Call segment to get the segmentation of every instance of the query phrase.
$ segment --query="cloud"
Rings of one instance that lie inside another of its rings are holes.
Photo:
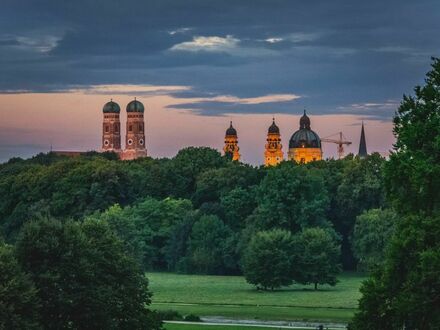
[[[183,42],[175,45],[170,48],[171,51],[182,51],[197,52],[201,51],[214,52],[229,52],[237,47],[240,41],[240,40],[230,35],[228,35],[225,37],[212,36],[208,37],[199,36],[193,37],[193,41]]]
[[[281,104],[288,105],[290,110],[292,102],[302,97],[295,94],[269,94],[255,97],[239,97],[231,95],[219,95],[210,97],[196,98],[192,99],[188,102],[177,104],[168,105],[167,108],[173,109],[190,110],[200,115],[219,116],[230,113],[273,113],[275,108],[279,110],[275,112],[288,112],[287,108],[282,109],[278,106]]]
[[[293,89],[297,95],[308,96],[292,101],[296,105],[311,107],[322,113],[356,111],[356,106],[348,109],[339,106],[366,103],[366,100],[399,99],[403,93],[410,93],[414,85],[423,82],[423,75],[429,68],[430,57],[440,54],[438,39],[440,2],[431,0],[425,2],[389,0],[385,2],[376,0],[348,5],[345,0],[318,0],[314,2],[282,0],[236,0],[232,2],[197,0],[188,0],[182,3],[176,0],[147,1],[139,0],[95,0],[29,2],[24,8],[17,0],[3,0],[0,15],[0,92],[49,92],[76,89],[92,90],[97,85],[176,86],[191,86],[190,90],[171,91],[167,90],[151,91],[133,89],[124,93],[169,93],[190,99],[210,95],[233,95],[243,99],[260,95],[288,94]],[[236,103],[241,105],[241,111],[264,111],[264,105]],[[274,102],[272,106],[280,111],[289,111],[286,103]],[[218,111],[233,103],[225,101],[225,106],[211,105]]]
[[[195,101],[197,102],[218,102],[238,104],[257,104],[266,103],[283,102],[292,101],[300,98],[301,96],[293,94],[270,94],[268,95],[259,96],[255,97],[241,98],[236,96],[228,95],[224,95],[212,97],[201,98]]]
[[[74,88],[67,90],[67,92],[76,93],[92,94],[109,95],[137,95],[141,96],[152,95],[168,95],[173,93],[189,91],[192,88],[189,86],[164,86],[142,85],[118,85],[115,84],[111,85],[93,85],[86,88]]]

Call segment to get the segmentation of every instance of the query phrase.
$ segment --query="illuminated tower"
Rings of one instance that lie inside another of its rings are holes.
[[[126,134],[126,146],[121,158],[127,160],[134,159],[147,156],[147,151],[145,147],[145,141],[144,118],[144,108],[143,104],[135,99],[128,104],[126,108],[127,113]]]
[[[304,109],[304,115],[300,119],[300,129],[295,132],[292,136],[289,142],[289,146],[288,159],[300,163],[305,163],[322,159],[321,141],[317,133],[311,130],[311,123],[309,118],[306,114],[306,112]]]
[[[120,109],[119,105],[111,100],[111,101],[105,104],[103,108],[103,123],[102,146],[102,151],[108,151],[121,152],[120,116]]]
[[[240,156],[238,144],[237,131],[233,128],[232,124],[232,120],[230,123],[230,127],[226,130],[225,139],[225,145],[223,149],[224,153],[233,160],[235,161],[239,161],[240,160]]]
[[[269,127],[267,137],[267,142],[265,146],[265,151],[264,155],[265,159],[265,166],[274,166],[280,163],[283,159],[283,154],[281,140],[279,127],[275,123],[274,118],[272,125]]]
[[[361,132],[359,148],[358,156],[361,158],[363,158],[367,157],[368,154],[367,151],[366,141],[364,129],[364,124],[362,120],[362,125]]]

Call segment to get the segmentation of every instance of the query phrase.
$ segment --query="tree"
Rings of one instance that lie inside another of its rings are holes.
[[[295,237],[296,252],[295,261],[295,268],[293,272],[293,277],[296,282],[303,284],[313,284],[316,291],[319,284],[328,284],[334,286],[337,282],[337,275],[339,275],[342,269],[340,263],[340,246],[336,238],[337,234],[328,229],[316,228],[306,228]]]
[[[247,190],[242,188],[235,188],[226,194],[222,196],[220,200],[220,204],[224,214],[225,223],[235,230],[245,227],[245,219],[254,211],[257,206],[255,199],[255,189],[251,189]]]
[[[19,330],[40,329],[38,314],[40,305],[37,295],[37,290],[28,275],[23,272],[18,263],[14,255],[13,247],[0,242],[0,329],[15,329]]]
[[[293,238],[289,231],[278,229],[274,229],[269,231],[261,231],[256,233],[252,238],[244,253],[242,262],[243,272],[247,282],[263,288],[264,290],[278,288],[282,286],[287,286],[292,284],[292,262],[293,258],[292,253],[294,246]]]
[[[366,210],[373,208],[379,208],[383,207],[385,203],[384,198],[383,167],[385,163],[385,159],[376,152],[363,159],[356,157],[344,160],[344,167],[340,178],[340,183],[336,191],[332,195],[332,200],[333,212],[329,213],[329,218],[333,223],[335,229],[342,234],[342,260],[345,268],[354,269],[356,264],[352,253],[350,240],[357,216]]]
[[[87,219],[95,219],[95,220],[107,222],[112,230],[124,244],[127,253],[135,258],[143,268],[149,268],[145,266],[150,263],[144,261],[151,259],[151,249],[149,245],[149,236],[145,237],[145,233],[138,229],[132,215],[131,208],[127,207],[123,209],[119,204],[115,204],[105,211],[101,213],[96,213],[93,215],[88,217]]]
[[[321,172],[316,169],[309,169],[304,166],[300,166],[289,163],[283,163],[278,166],[270,169],[269,168],[267,176],[263,179],[258,188],[256,201],[258,205],[250,221],[255,221],[258,227],[262,229],[280,228],[296,232],[303,228],[328,225],[325,215],[328,205],[329,200]]]
[[[38,296],[41,302],[41,322],[45,329],[63,329],[70,328],[93,329],[101,328],[112,329],[159,329],[160,325],[153,314],[145,307],[151,303],[147,280],[133,259],[125,253],[123,244],[112,232],[108,225],[104,221],[88,220],[83,223],[68,221],[64,223],[51,219],[43,219],[29,222],[23,227],[16,244],[18,259],[24,270],[29,273],[38,290]]]
[[[440,327],[440,314],[438,308],[440,304],[440,242],[438,238],[440,234],[440,59],[433,59],[432,69],[427,75],[424,86],[416,86],[414,96],[405,96],[394,118],[394,130],[397,140],[392,154],[385,168],[385,183],[388,199],[398,212],[400,218],[383,267],[375,272],[362,288],[363,295],[360,301],[360,310],[354,317],[351,327],[358,330],[371,329],[435,329]]]
[[[357,217],[352,240],[353,251],[355,256],[359,261],[358,266],[359,269],[369,271],[383,263],[385,256],[385,251],[389,244],[392,236],[394,232],[397,221],[397,214],[391,209],[372,209],[363,213]]]
[[[194,192],[196,187],[196,179],[199,174],[207,169],[218,168],[226,165],[227,159],[221,156],[221,154],[216,150],[206,147],[190,147],[180,150],[178,153],[167,165],[169,172],[169,177],[172,178],[172,187],[171,196],[183,198],[190,198]]]
[[[190,262],[194,271],[198,273],[209,274],[223,274],[227,272],[224,261],[227,238],[231,236],[232,232],[218,217],[211,215],[203,215],[193,226],[190,238],[188,251]]]

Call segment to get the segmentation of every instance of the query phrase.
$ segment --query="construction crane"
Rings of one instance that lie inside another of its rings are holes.
[[[321,139],[322,142],[334,143],[338,145],[337,150],[338,154],[338,158],[341,159],[344,157],[344,145],[348,145],[352,144],[352,142],[345,139],[345,137],[342,132],[339,132],[326,137]],[[339,135],[339,139],[332,139],[329,137],[335,136],[335,135]]]

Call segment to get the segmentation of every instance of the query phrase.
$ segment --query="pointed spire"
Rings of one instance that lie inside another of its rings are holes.
[[[360,138],[359,150],[358,155],[360,158],[364,158],[368,155],[367,150],[365,134],[364,127],[364,122],[362,121],[361,135]]]

